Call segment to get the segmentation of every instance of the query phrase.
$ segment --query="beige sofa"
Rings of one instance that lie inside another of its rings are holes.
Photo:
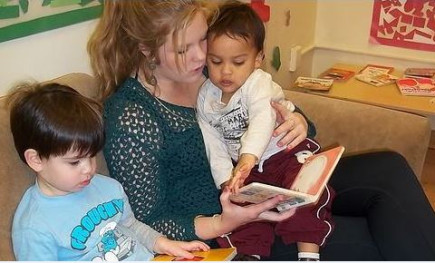
[[[318,134],[317,138],[322,145],[326,146],[339,143],[346,147],[346,154],[350,154],[385,149],[395,150],[405,156],[418,177],[420,177],[430,135],[430,127],[427,118],[415,115],[381,108],[373,106],[290,91],[286,91],[286,95],[299,106],[316,125]],[[0,98],[0,105],[0,241],[0,260],[13,260],[10,232],[13,213],[24,191],[34,181],[30,171],[20,160],[14,148],[12,139],[9,129],[8,113],[4,107],[4,99]],[[79,73],[74,73],[52,80],[72,86],[87,96],[95,97],[95,81],[91,76]],[[107,170],[104,160],[100,154],[98,163],[100,173],[107,174]]]

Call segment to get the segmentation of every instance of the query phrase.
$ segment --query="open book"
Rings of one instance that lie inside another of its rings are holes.
[[[344,150],[344,146],[339,146],[334,148],[314,155],[307,158],[305,162],[302,166],[293,183],[289,189],[254,182],[241,188],[239,194],[230,196],[230,199],[235,202],[240,202],[259,203],[264,201],[277,195],[283,195],[287,198],[276,207],[281,212],[293,208],[317,202],[324,189]]]
[[[183,258],[179,259],[173,256],[165,255],[158,255],[151,260],[154,261],[229,261],[235,257],[237,252],[236,253],[236,248],[219,248],[215,249],[211,249],[208,251],[201,251],[191,252],[196,256],[192,259],[187,259]]]

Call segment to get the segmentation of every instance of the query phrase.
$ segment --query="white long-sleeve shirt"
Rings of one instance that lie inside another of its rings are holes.
[[[272,101],[284,100],[284,94],[280,86],[272,81],[271,75],[259,69],[253,72],[242,86],[235,93],[227,104],[221,103],[222,91],[209,80],[204,83],[200,90],[197,103],[198,119],[204,138],[207,154],[216,186],[220,187],[221,184],[229,179],[233,168],[232,159],[237,161],[240,155],[244,153],[249,153],[255,155],[259,161],[259,171],[262,172],[262,166],[263,162],[276,153],[286,148],[284,147],[278,147],[277,143],[281,137],[272,137],[273,130],[276,126],[276,114],[270,103]],[[289,102],[288,107],[293,111],[295,106]]]

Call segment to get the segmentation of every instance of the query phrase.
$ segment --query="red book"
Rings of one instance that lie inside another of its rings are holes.
[[[319,78],[326,79],[331,79],[335,81],[345,81],[349,79],[353,76],[354,76],[355,72],[353,71],[337,68],[329,68],[324,72],[319,75]]]
[[[427,96],[435,96],[435,80],[427,78],[403,78],[397,80],[396,83],[402,95]]]

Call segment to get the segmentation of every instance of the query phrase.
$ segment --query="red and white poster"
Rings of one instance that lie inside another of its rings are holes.
[[[394,46],[412,49],[431,51],[435,51],[435,0],[374,0],[372,23],[370,37],[370,43],[377,44]]]

